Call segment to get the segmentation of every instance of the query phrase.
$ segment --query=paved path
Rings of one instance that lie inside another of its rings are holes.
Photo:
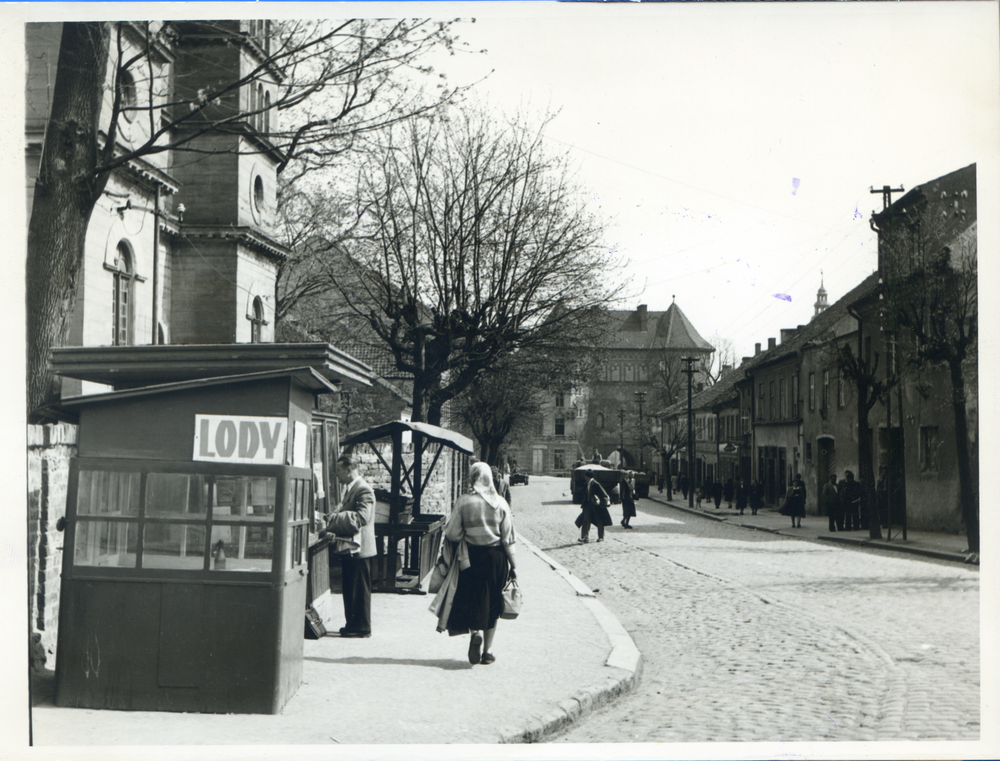
[[[579,509],[562,496],[561,481],[547,487],[539,510],[519,512],[519,530],[595,589],[599,598],[621,621],[643,655],[643,677],[635,693],[576,725],[558,739],[564,742],[975,740],[979,738],[979,574],[975,567],[799,540],[715,522],[646,500],[640,501],[634,531],[611,527],[603,544],[576,545],[571,522]]]

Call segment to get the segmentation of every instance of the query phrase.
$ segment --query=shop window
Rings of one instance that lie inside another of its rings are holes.
[[[112,270],[113,285],[112,304],[112,324],[113,330],[112,345],[129,345],[133,344],[132,296],[134,276],[134,270],[132,256],[129,246],[124,240],[117,245],[116,256]]]
[[[134,521],[81,520],[77,522],[73,563],[78,566],[135,568],[138,554],[138,523]]]
[[[939,465],[938,458],[938,452],[940,445],[938,426],[921,426],[920,431],[920,461],[921,471],[927,473],[934,473],[938,472]]]

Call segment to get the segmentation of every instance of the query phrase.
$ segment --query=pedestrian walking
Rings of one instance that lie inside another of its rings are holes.
[[[632,529],[630,522],[631,518],[636,516],[634,497],[634,490],[632,478],[632,474],[628,473],[622,480],[620,488],[623,517],[621,524],[625,529]]]
[[[743,481],[741,477],[737,476],[735,480],[734,490],[735,494],[736,509],[738,510],[740,515],[743,515],[749,500],[749,491],[747,486]]]
[[[494,487],[498,494],[507,502],[508,506],[512,509],[511,492],[509,481],[509,477],[500,473],[498,468],[491,466],[491,475]]]
[[[727,503],[727,508],[732,509],[735,496],[735,483],[732,477],[728,478],[723,486],[723,498]]]
[[[862,487],[855,479],[852,471],[846,469],[844,479],[837,485],[840,496],[840,503],[844,518],[844,531],[861,530],[861,513]]]
[[[782,514],[790,517],[792,521],[792,527],[801,527],[801,518],[805,516],[805,509],[806,491],[804,483],[798,474],[793,480],[792,487],[787,497],[784,506],[778,511]]]
[[[469,470],[469,484],[473,493],[460,497],[444,527],[444,541],[452,543],[447,553],[452,559],[448,575],[431,609],[439,614],[438,631],[447,630],[450,637],[471,633],[468,655],[469,663],[489,665],[496,662],[492,650],[498,620],[503,610],[503,589],[508,579],[516,577],[515,531],[509,505],[496,491],[489,466],[484,463],[474,463]],[[467,561],[463,563],[463,554],[467,552]]]
[[[375,532],[375,496],[372,487],[360,476],[358,464],[351,456],[343,455],[336,461],[336,473],[340,483],[346,484],[343,499],[333,515],[326,520],[325,531],[337,537],[337,541],[330,545],[330,561],[339,556],[342,573],[343,600],[345,615],[345,626],[338,631],[343,638],[366,638],[371,636],[371,559],[376,553]]]
[[[757,516],[759,508],[763,507],[763,495],[764,493],[763,486],[759,481],[755,481],[751,484],[749,498],[752,515]]]
[[[685,475],[681,475],[678,480],[678,484],[684,498],[687,499],[688,495],[689,486],[690,486],[688,477]]]
[[[601,485],[594,477],[590,476],[587,482],[582,510],[576,521],[576,525],[580,528],[581,534],[578,539],[578,543],[588,543],[591,524],[597,527],[598,535],[597,542],[604,542],[605,527],[612,525],[612,521],[608,508],[610,501],[607,493]]]
[[[844,525],[840,502],[840,495],[837,486],[837,479],[835,474],[831,474],[829,480],[823,487],[821,493],[821,498],[824,509],[828,517],[828,529],[830,532],[843,531]]]
[[[716,509],[720,508],[723,496],[723,488],[721,483],[717,480],[711,483],[711,497]]]

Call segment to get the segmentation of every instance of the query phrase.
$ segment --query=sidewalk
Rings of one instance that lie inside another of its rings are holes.
[[[519,619],[499,622],[494,646],[495,664],[470,666],[467,656],[469,637],[437,633],[435,617],[428,611],[431,595],[375,594],[372,599],[374,632],[370,639],[342,639],[336,636],[304,642],[303,684],[279,715],[194,714],[57,708],[53,704],[54,674],[33,678],[33,729],[35,746],[315,745],[409,743],[485,743],[537,741],[635,686],[641,658],[630,637],[584,584],[524,539],[519,539],[518,577],[525,599]],[[213,749],[212,758],[225,757]]]
[[[901,527],[893,526],[890,540],[888,529],[882,528],[883,540],[871,540],[867,530],[836,532],[830,533],[827,516],[808,515],[801,519],[802,528],[791,528],[791,518],[780,514],[776,508],[764,508],[754,517],[748,507],[743,516],[736,509],[729,509],[724,501],[717,510],[713,503],[703,503],[702,507],[690,508],[680,494],[674,495],[675,499],[668,501],[664,495],[650,493],[650,500],[715,520],[725,521],[747,528],[768,531],[789,536],[835,542],[858,547],[867,547],[913,554],[944,560],[975,565],[979,565],[978,553],[968,553],[968,539],[963,535],[913,530],[908,530],[904,541]]]

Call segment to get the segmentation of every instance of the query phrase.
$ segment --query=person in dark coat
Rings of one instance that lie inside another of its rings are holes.
[[[862,487],[855,479],[852,471],[846,470],[844,479],[837,485],[840,496],[840,504],[844,517],[844,530],[851,531],[861,529],[861,511]]]
[[[734,490],[735,494],[736,508],[739,512],[740,515],[743,515],[748,503],[748,499],[749,495],[747,486],[743,481],[741,477],[737,476],[735,481]]]
[[[722,484],[718,481],[714,481],[711,485],[711,496],[717,510],[719,509],[723,498],[723,489]]]
[[[805,517],[805,507],[806,491],[804,483],[799,475],[796,475],[793,481],[792,488],[786,499],[785,505],[778,511],[782,514],[790,517],[792,521],[792,527],[801,527],[801,517]]]
[[[842,531],[844,526],[840,502],[840,495],[837,486],[837,479],[835,474],[831,474],[829,481],[822,487],[821,498],[828,517],[828,530],[831,532]]]
[[[759,510],[763,505],[763,485],[758,481],[756,481],[751,483],[749,497],[752,515],[757,515]]]
[[[685,499],[688,497],[689,481],[688,477],[685,475],[680,475],[678,483],[679,487]]]
[[[727,504],[728,509],[732,509],[735,495],[735,485],[733,477],[728,478],[723,486],[723,497]]]
[[[631,473],[627,476],[623,477],[620,487],[621,500],[623,516],[621,523],[624,529],[632,529],[630,522],[631,518],[636,516],[633,485],[631,479]]]
[[[586,491],[582,511],[578,520],[581,532],[578,542],[583,543],[589,542],[589,531],[592,523],[597,526],[598,534],[597,542],[604,542],[605,527],[613,524],[607,506],[611,502],[607,493],[598,481],[591,476],[587,482]]]

